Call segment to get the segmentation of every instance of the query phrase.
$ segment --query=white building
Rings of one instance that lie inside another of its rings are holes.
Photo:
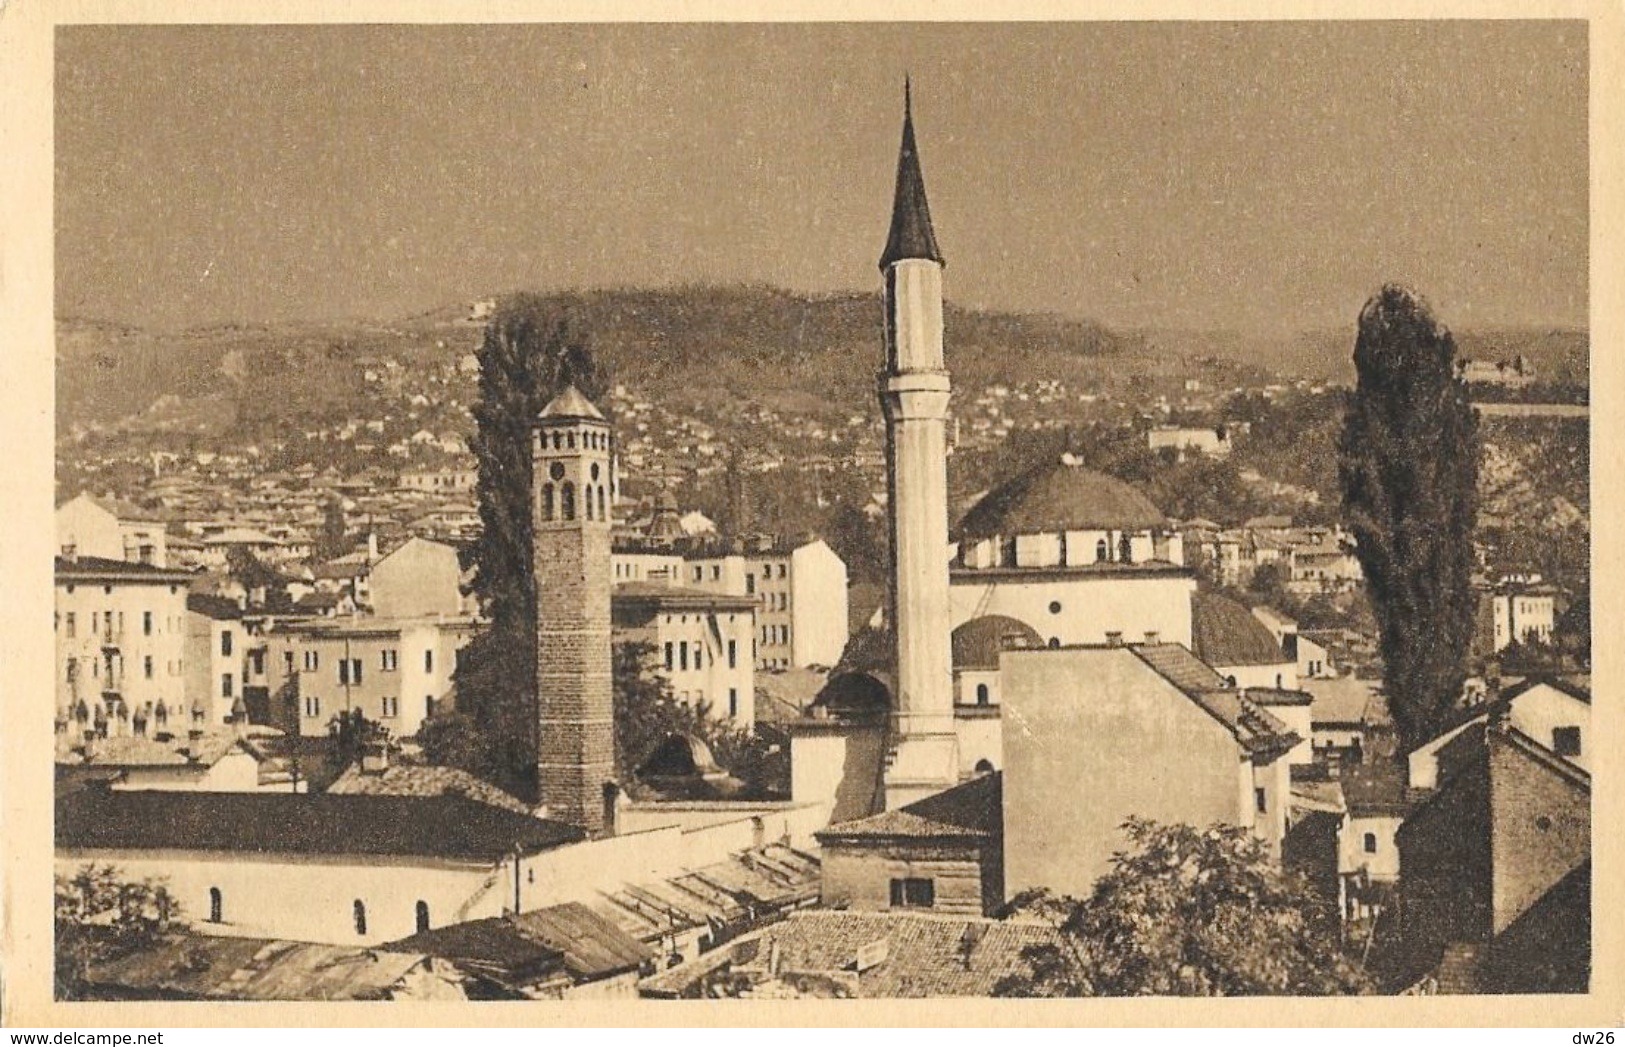
[[[714,718],[726,718],[748,729],[755,720],[754,644],[757,601],[753,598],[649,582],[618,584],[612,596],[612,619],[617,641],[648,644],[655,652],[657,674],[668,682],[675,697],[689,705],[705,705]]]
[[[166,534],[163,522],[152,513],[135,506],[109,499],[98,499],[86,492],[57,507],[55,518],[59,554],[67,558],[87,557],[134,562],[160,567],[167,566]]]

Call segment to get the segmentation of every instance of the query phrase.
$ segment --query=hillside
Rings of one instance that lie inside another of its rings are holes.
[[[109,425],[128,418],[137,427],[213,431],[246,413],[293,422],[329,416],[358,393],[358,365],[368,359],[394,359],[404,366],[474,350],[482,333],[459,309],[446,308],[387,323],[222,326],[173,332],[157,332],[65,319],[58,324],[58,425]],[[742,393],[761,403],[802,413],[843,412],[872,402],[874,375],[880,361],[879,295],[802,296],[764,287],[695,287],[660,291],[610,290],[550,296],[580,319],[618,380],[679,406],[699,408]],[[1048,316],[969,311],[948,305],[949,365],[962,387],[974,388],[994,382],[1058,378],[1088,383],[1102,374],[1101,360],[1131,350],[1136,343],[1094,324]]]

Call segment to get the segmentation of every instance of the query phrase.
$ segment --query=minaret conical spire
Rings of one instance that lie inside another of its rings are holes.
[[[898,164],[892,219],[887,243],[879,264],[883,269],[902,259],[928,259],[942,266],[945,262],[935,240],[912,121],[910,81],[905,77],[905,110],[902,140]]]

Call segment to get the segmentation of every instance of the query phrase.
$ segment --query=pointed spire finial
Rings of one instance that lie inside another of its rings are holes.
[[[901,259],[927,259],[941,265],[945,263],[935,241],[920,165],[912,120],[911,77],[905,74],[905,108],[902,140],[899,157],[892,219],[888,240],[880,261],[882,270]]]

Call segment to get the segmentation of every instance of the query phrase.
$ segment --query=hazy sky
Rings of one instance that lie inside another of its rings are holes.
[[[1577,22],[1369,23],[368,27],[84,27],[59,29],[57,69],[57,314],[169,326],[232,320],[401,315],[503,290],[750,280],[810,291],[877,288],[898,145],[903,71],[913,73],[920,148],[951,299],[967,305],[1095,317],[1115,325],[1266,329],[1350,324],[1365,297],[1386,278],[1413,281],[1455,327],[1501,323],[1584,324],[1587,313],[1586,25]]]

